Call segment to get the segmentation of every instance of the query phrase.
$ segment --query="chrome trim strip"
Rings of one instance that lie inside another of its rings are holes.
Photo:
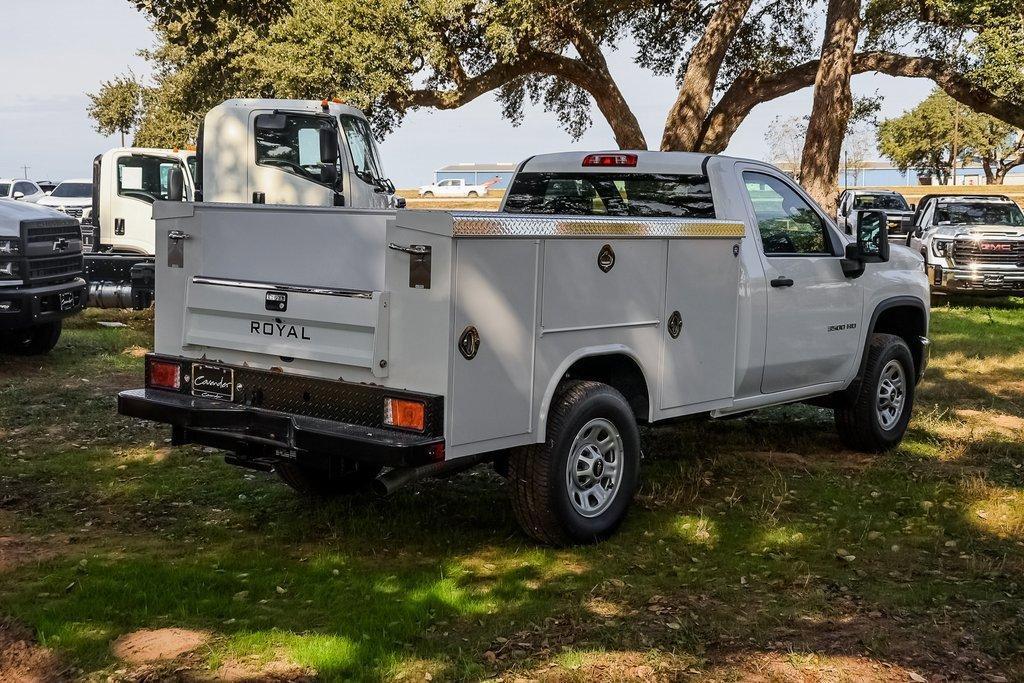
[[[210,285],[250,289],[271,290],[300,293],[354,298],[373,299],[374,291],[318,287],[260,282],[233,280],[196,275],[191,279],[194,284]]]
[[[656,320],[602,324],[556,328],[550,328],[546,329],[541,327],[540,332],[540,336],[547,334],[605,329],[641,327],[652,326],[656,327],[660,325],[661,320],[655,319]]]
[[[633,218],[590,216],[495,215],[482,212],[466,212],[452,215],[454,237],[547,237],[551,238],[581,237],[728,238],[733,239],[745,237],[745,226],[742,222],[712,219],[660,218]]]

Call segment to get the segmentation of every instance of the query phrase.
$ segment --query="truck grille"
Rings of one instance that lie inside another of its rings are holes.
[[[77,219],[81,219],[83,212],[83,207],[65,207],[57,207],[57,210],[67,215]]]
[[[83,256],[79,253],[68,256],[60,256],[48,258],[37,258],[29,259],[28,280],[33,281],[56,279],[61,276],[70,275],[76,276],[83,271]]]
[[[26,244],[33,244],[43,242],[52,242],[62,239],[81,239],[81,228],[79,224],[63,220],[56,220],[52,221],[40,221],[27,223]]]
[[[82,245],[82,230],[77,221],[70,217],[64,218],[22,221],[21,226],[23,249],[21,271],[29,284],[54,283],[70,280],[81,275],[83,268]]]
[[[1024,241],[993,241],[966,239],[959,239],[954,242],[952,253],[952,259],[956,265],[995,265],[1024,266]]]

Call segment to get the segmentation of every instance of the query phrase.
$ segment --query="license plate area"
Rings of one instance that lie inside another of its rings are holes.
[[[234,397],[234,369],[212,365],[193,363],[191,373],[192,378],[191,387],[192,396],[233,401]]]

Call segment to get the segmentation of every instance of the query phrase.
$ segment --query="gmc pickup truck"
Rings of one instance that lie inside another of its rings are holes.
[[[81,230],[77,220],[52,209],[10,200],[0,200],[0,353],[31,355],[47,353],[57,344],[61,333],[63,318],[78,312],[84,304],[86,282],[82,279],[83,269]]]
[[[1016,203],[1007,197],[998,195],[928,195],[920,202],[913,229],[906,238],[907,245],[921,253],[925,260],[928,277],[934,291],[945,295],[966,294],[1003,296],[1024,293],[1024,214]]]
[[[305,494],[337,494],[372,486],[386,493],[421,477],[446,474],[489,460],[507,477],[515,515],[528,535],[550,544],[589,542],[609,536],[625,517],[641,474],[640,424],[699,414],[720,418],[767,406],[803,401],[832,407],[841,440],[851,448],[878,452],[898,445],[910,420],[916,387],[928,360],[929,291],[920,255],[903,246],[888,247],[885,212],[862,212],[853,237],[847,236],[782,171],[760,162],[701,153],[613,152],[537,155],[520,164],[499,213],[382,210],[158,202],[156,351],[146,358],[145,388],[120,393],[119,412],[168,424],[175,444],[198,443],[228,450],[232,464],[276,471],[286,483]]]

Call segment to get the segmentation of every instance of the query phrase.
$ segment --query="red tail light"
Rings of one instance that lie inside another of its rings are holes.
[[[582,165],[585,167],[635,167],[637,164],[637,155],[633,154],[615,153],[608,153],[604,154],[592,154],[585,157]]]
[[[179,363],[156,360],[151,360],[148,366],[147,379],[147,386],[157,388],[179,390],[181,385],[181,372]]]

